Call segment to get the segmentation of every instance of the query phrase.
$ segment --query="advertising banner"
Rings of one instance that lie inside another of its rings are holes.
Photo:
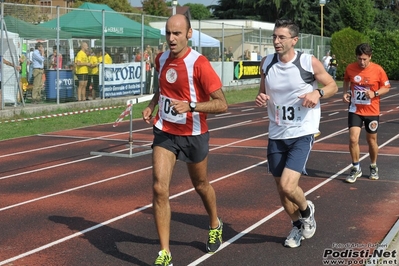
[[[234,80],[251,79],[260,78],[260,61],[235,61],[234,64]]]
[[[104,98],[118,97],[128,95],[138,95],[142,93],[142,88],[144,89],[146,82],[146,75],[144,75],[141,83],[142,70],[140,62],[128,62],[130,63],[114,64],[106,64],[104,70],[104,80],[102,74],[102,65],[100,65],[100,78],[99,76],[100,84],[100,95],[103,96],[103,88],[104,90]]]

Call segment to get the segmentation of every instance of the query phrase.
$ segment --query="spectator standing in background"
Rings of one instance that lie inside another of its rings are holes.
[[[330,58],[328,73],[332,76],[334,80],[336,80],[336,76],[337,68],[338,65],[337,60],[334,54],[333,53],[331,60]]]
[[[43,83],[44,63],[45,59],[44,52],[44,48],[43,43],[39,42],[35,44],[35,49],[32,56],[33,74],[33,78],[32,99],[32,103],[36,104],[40,102],[41,102],[42,98],[41,91],[42,91]]]
[[[322,57],[322,62],[324,67],[327,72],[328,72],[330,61],[332,57],[331,58],[330,53],[329,50],[323,58]]]
[[[51,70],[62,69],[62,59],[63,59],[61,54],[57,52],[57,46],[53,46],[53,52],[49,57],[48,62],[49,60],[49,69]]]
[[[225,55],[225,61],[233,61],[234,59],[233,53],[233,49],[231,45],[226,52]]]
[[[79,101],[85,101],[86,99],[86,88],[88,80],[89,67],[91,66],[87,54],[89,48],[87,43],[86,42],[82,42],[81,44],[81,48],[77,55],[75,59],[75,67],[76,75],[79,81],[79,84],[77,92],[78,96],[77,99]]]

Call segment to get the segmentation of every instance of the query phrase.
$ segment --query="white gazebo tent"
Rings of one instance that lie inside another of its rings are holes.
[[[191,44],[191,46],[196,47],[213,47],[220,48],[220,41],[208,35],[197,30],[193,29],[193,32],[191,40],[190,38]],[[161,35],[165,35],[165,28],[161,28],[160,31],[161,31]]]
[[[0,66],[1,83],[2,89],[2,102],[5,104],[12,104],[16,105],[18,100],[19,73],[13,68],[1,63]],[[2,52],[1,50],[1,56],[8,61],[17,65],[20,63],[18,57],[20,54],[22,40],[19,36],[19,34],[3,30],[0,32]]]

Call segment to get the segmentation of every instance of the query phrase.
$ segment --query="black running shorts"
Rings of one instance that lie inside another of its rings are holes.
[[[174,153],[177,159],[183,161],[187,163],[196,163],[200,162],[204,160],[208,154],[209,150],[209,132],[200,135],[190,136],[180,136],[167,133],[159,129],[154,126],[153,129],[154,137],[153,146],[159,146],[164,148]]]
[[[358,127],[362,128],[363,123],[364,123],[366,132],[370,134],[375,134],[378,132],[379,122],[379,116],[363,116],[350,112],[348,114],[348,128],[353,127]]]

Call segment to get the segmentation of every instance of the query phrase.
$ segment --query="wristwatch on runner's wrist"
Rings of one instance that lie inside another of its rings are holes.
[[[321,99],[324,95],[324,93],[323,89],[316,89],[319,91],[320,97]]]
[[[374,91],[374,97],[380,96],[379,95],[378,91]]]
[[[190,111],[190,112],[194,112],[196,107],[196,102],[191,102],[189,103]]]

